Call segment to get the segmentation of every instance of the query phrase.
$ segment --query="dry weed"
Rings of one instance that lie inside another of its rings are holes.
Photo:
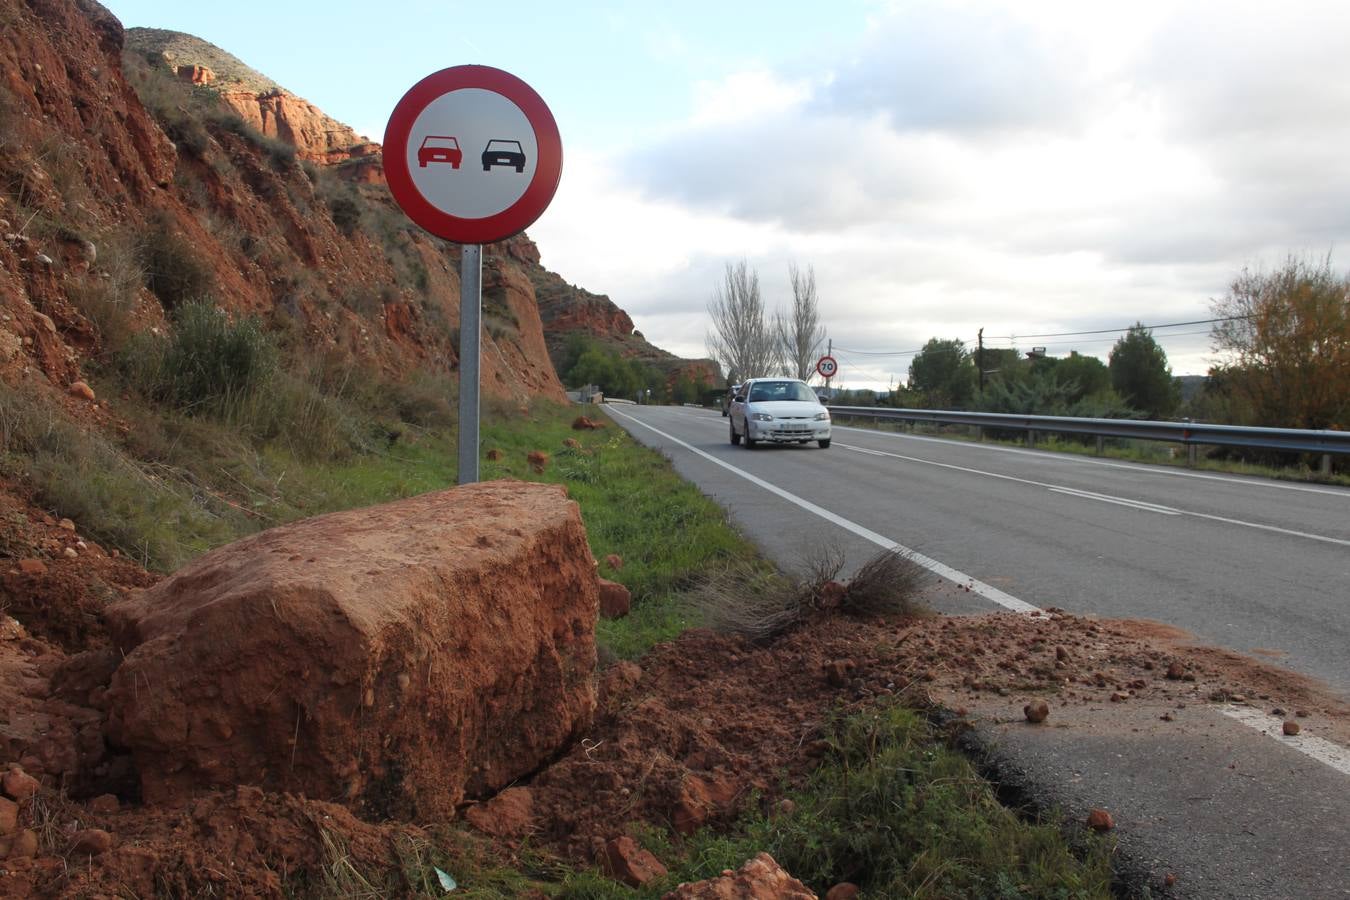
[[[929,577],[928,571],[907,552],[886,550],[871,558],[847,583],[839,608],[851,614],[863,616],[886,615],[915,616],[929,614],[929,610],[917,601],[916,596]]]
[[[836,613],[860,616],[894,615],[911,617],[929,614],[916,597],[929,575],[910,554],[887,549],[868,560],[852,578],[840,585],[837,578],[845,563],[844,552],[836,546],[827,545],[813,549],[801,575],[786,576],[750,563],[739,563],[706,575],[687,598],[694,614],[709,628],[720,633],[739,635],[757,643],[767,642],[802,625],[814,617]]]

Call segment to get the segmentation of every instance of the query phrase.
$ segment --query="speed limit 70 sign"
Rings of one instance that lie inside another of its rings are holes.
[[[818,362],[816,368],[817,372],[824,378],[829,379],[835,376],[838,370],[838,364],[835,358],[827,355],[822,357]]]

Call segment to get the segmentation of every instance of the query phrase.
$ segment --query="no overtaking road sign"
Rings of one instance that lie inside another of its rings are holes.
[[[549,205],[559,183],[562,164],[561,140],[554,118],[540,96],[522,80],[502,70],[484,66],[458,66],[435,72],[414,85],[397,104],[386,127],[383,150],[386,179],[394,198],[414,222],[438,237],[465,244],[491,243],[515,235],[531,225]]]

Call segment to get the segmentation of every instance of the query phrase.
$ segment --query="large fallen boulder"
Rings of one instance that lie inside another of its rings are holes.
[[[364,814],[428,820],[451,817],[459,802],[488,795],[538,767],[574,739],[593,717],[597,576],[577,506],[559,486],[495,481],[465,486],[366,509],[330,514],[272,529],[206,554],[164,581],[109,609],[114,640],[125,655],[109,690],[108,738],[133,752],[147,801],[177,798],[207,787],[248,784],[346,803]]]

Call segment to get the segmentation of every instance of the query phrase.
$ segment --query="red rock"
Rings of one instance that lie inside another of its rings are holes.
[[[1102,832],[1108,831],[1114,829],[1114,822],[1112,817],[1107,811],[1097,808],[1093,808],[1090,812],[1087,818],[1086,826],[1095,831]]]
[[[592,420],[583,415],[574,420],[571,426],[573,430],[591,430],[600,429],[605,427],[605,423]]]
[[[71,853],[83,856],[98,856],[110,850],[113,842],[111,834],[101,829],[87,829],[78,832],[71,838]]]
[[[115,813],[120,809],[120,802],[116,796],[112,794],[104,794],[91,799],[88,804],[90,811],[97,814],[104,815]]]
[[[1170,680],[1181,680],[1186,674],[1184,666],[1178,661],[1174,661],[1169,664],[1166,674],[1166,678]]]
[[[215,73],[208,67],[200,65],[177,65],[175,69],[175,74],[180,80],[197,85],[205,85],[213,83],[216,79]]]
[[[34,558],[26,558],[18,560],[18,566],[21,574],[33,576],[46,574],[48,570],[47,566],[42,560]]]
[[[595,572],[579,510],[559,486],[499,481],[472,484],[365,509],[330,514],[277,527],[203,555],[164,581],[107,608],[114,645],[125,655],[105,696],[112,739],[131,750],[146,801],[154,804],[218,786],[251,785],[319,797],[341,797],[359,812],[408,820],[450,819],[465,797],[489,795],[541,766],[588,726],[594,711],[595,624],[598,602]]]
[[[1064,661],[1069,659],[1069,652],[1064,646],[1057,646],[1055,651],[1057,660]]]
[[[705,779],[696,775],[690,774],[684,777],[672,817],[672,824],[680,834],[691,834],[715,818],[726,815],[733,810],[738,793],[738,786],[734,780],[726,776]]]
[[[1298,735],[1302,729],[1298,722],[1290,720],[1286,720],[1283,724],[1283,735],[1290,736]]]
[[[543,472],[547,466],[549,461],[549,457],[547,453],[537,450],[527,453],[527,462],[533,471],[538,474]]]
[[[534,831],[533,808],[533,795],[528,787],[515,787],[504,790],[488,801],[468,808],[463,816],[475,829],[500,838],[521,838]]]
[[[21,859],[31,859],[37,855],[39,844],[37,833],[30,829],[24,829],[11,839],[6,858],[10,860]]]
[[[0,797],[0,837],[7,837],[15,833],[18,829],[19,804],[9,799]]]
[[[1034,724],[1038,724],[1044,722],[1048,716],[1050,711],[1047,703],[1042,700],[1038,700],[1024,706],[1024,714],[1027,721]]]
[[[860,889],[857,885],[847,882],[843,882],[830,888],[826,895],[826,900],[853,900],[860,895]]]
[[[667,868],[649,851],[638,846],[632,838],[627,836],[619,836],[605,843],[605,852],[602,863],[606,871],[612,876],[634,887],[640,887],[652,881],[665,877],[668,873]]]
[[[624,617],[629,613],[631,606],[631,593],[624,585],[601,578],[598,581],[599,591],[600,615],[606,619],[615,619]]]
[[[76,381],[69,385],[68,391],[71,395],[86,400],[91,401],[95,400],[96,394],[89,385],[83,381]]]
[[[498,461],[502,459],[502,451],[496,448],[492,448],[487,451],[486,456],[487,460],[492,461]]]
[[[817,896],[801,882],[782,869],[770,854],[761,852],[736,871],[726,870],[721,876],[696,883],[685,883],[664,895],[663,900],[816,900]]]
[[[1114,703],[1124,702],[1129,699],[1127,695],[1119,692],[1113,692],[1110,696],[1110,702],[1116,702]]]
[[[580,442],[574,438],[565,438],[563,443],[565,447],[572,449],[579,449],[581,446]]]
[[[24,772],[22,768],[15,767],[10,769],[0,780],[0,786],[3,790],[5,795],[21,803],[29,799],[36,794],[40,786],[37,780]]]
[[[609,554],[605,557],[605,561],[608,567],[614,571],[618,571],[622,570],[624,563],[622,557],[617,554]]]
[[[76,525],[70,518],[61,518],[58,523],[58,527],[65,531],[74,532],[76,531]]]
[[[601,677],[600,692],[603,701],[607,704],[624,696],[639,682],[642,676],[642,670],[637,664],[630,661],[620,661],[606,669]]]
[[[828,682],[833,686],[840,687],[847,685],[849,678],[856,669],[857,665],[855,661],[850,659],[839,659],[826,662],[822,668]]]

